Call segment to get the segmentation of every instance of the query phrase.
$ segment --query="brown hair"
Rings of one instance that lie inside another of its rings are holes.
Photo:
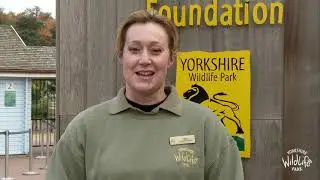
[[[129,16],[124,23],[120,28],[117,35],[116,44],[116,54],[117,58],[118,58],[122,57],[125,41],[127,31],[131,26],[132,25],[138,23],[147,23],[152,22],[158,24],[164,28],[168,36],[168,46],[170,51],[170,55],[173,61],[175,59],[178,48],[179,40],[177,29],[173,22],[171,21],[167,18],[158,14],[157,14],[155,10],[153,10],[149,12],[145,10],[138,10],[140,11],[136,11],[129,15]]]

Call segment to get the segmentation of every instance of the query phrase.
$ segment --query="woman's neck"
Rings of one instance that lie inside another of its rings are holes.
[[[125,94],[126,98],[138,104],[145,105],[149,105],[156,104],[162,101],[166,98],[166,94],[165,93],[164,88],[160,88],[159,90],[153,93],[135,92],[129,88],[126,87]]]

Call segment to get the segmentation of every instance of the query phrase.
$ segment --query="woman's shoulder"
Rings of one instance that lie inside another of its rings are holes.
[[[114,98],[107,100],[105,100],[96,104],[90,106],[83,111],[85,113],[95,113],[108,112],[110,111],[108,111],[114,102],[115,102],[117,97],[114,97]]]
[[[85,123],[88,121],[96,119],[99,119],[99,117],[104,117],[108,116],[110,109],[112,101],[114,101],[114,97],[113,99],[107,100],[104,101],[97,104],[92,105],[81,111],[74,117],[72,121],[76,123]]]

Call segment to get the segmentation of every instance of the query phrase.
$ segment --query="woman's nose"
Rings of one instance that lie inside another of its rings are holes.
[[[149,58],[151,58],[148,52],[149,51],[143,50],[145,51],[142,51],[139,61],[139,64],[150,64],[151,63],[151,59]]]

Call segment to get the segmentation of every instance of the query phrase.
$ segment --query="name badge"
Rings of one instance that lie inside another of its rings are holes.
[[[186,135],[184,136],[180,136],[170,137],[170,145],[175,145],[190,144],[194,144],[195,142],[195,135]]]

